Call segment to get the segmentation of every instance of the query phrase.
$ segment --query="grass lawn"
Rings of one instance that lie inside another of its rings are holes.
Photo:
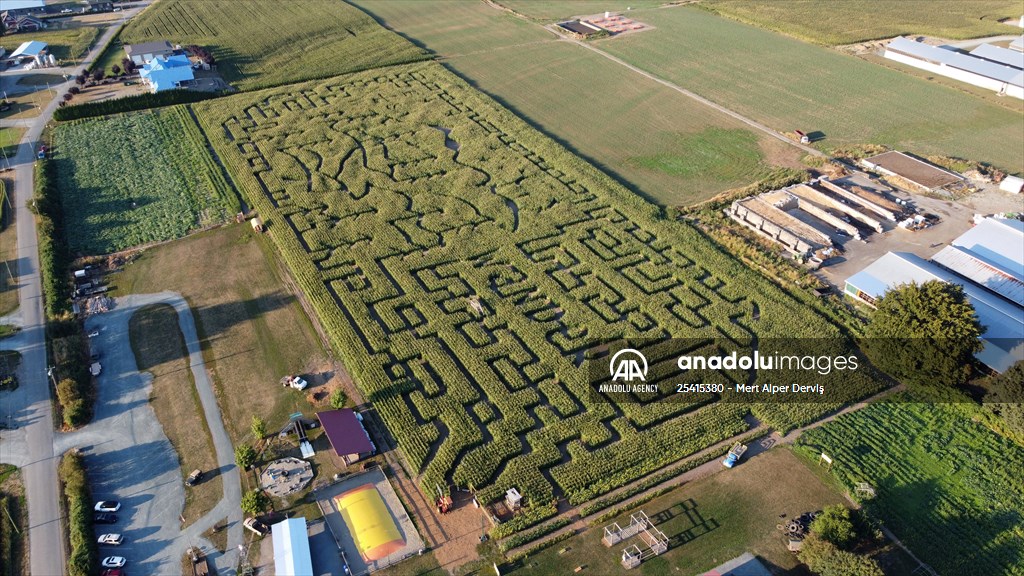
[[[208,426],[204,419],[201,405],[190,369],[184,340],[178,324],[178,314],[170,305],[153,305],[140,310],[133,315],[129,324],[129,335],[139,370],[150,372],[153,376],[150,402],[163,429],[179,456],[183,481],[193,469],[200,469],[208,474],[198,486],[186,488],[186,500],[183,514],[188,525],[200,518],[215,506],[222,496],[222,479],[220,475],[210,473],[218,468]]]
[[[657,7],[672,0],[497,0],[500,4],[532,18],[545,21],[550,21],[564,19],[574,16],[585,16],[601,13],[605,11],[624,12],[629,8]]]
[[[1019,0],[902,0],[889,2],[874,0],[846,0],[826,2],[819,0],[705,0],[701,5],[724,16],[786,34],[803,40],[826,45],[839,45],[902,35],[926,35],[950,39],[961,39],[1012,33],[1013,29],[998,21],[1005,18],[1018,19],[1022,13]]]
[[[13,201],[6,196],[6,191],[13,188],[11,179],[0,179],[0,223],[0,315],[6,315],[18,308],[18,284],[15,279],[17,275],[17,233],[14,221]],[[0,129],[0,134],[4,133],[9,129]]]
[[[22,85],[42,87],[51,86],[61,83],[64,79],[63,76],[57,74],[41,73],[24,75],[18,78],[17,84]]]
[[[315,332],[297,300],[285,286],[282,268],[268,238],[255,236],[248,224],[225,227],[202,233],[148,250],[113,280],[118,294],[143,293],[171,290],[181,293],[189,302],[194,314],[207,367],[212,370],[215,387],[226,428],[234,444],[252,440],[249,429],[252,415],[264,417],[270,431],[280,430],[291,413],[302,410],[309,413],[310,405],[302,393],[281,387],[278,382],[283,375],[303,372],[306,368],[324,363],[325,355]]]
[[[912,403],[910,397],[899,397],[842,417],[802,436],[797,448],[811,460],[823,451],[835,459],[831,474],[846,491],[859,482],[867,482],[875,488],[878,496],[865,502],[865,507],[884,522],[915,554],[943,575],[1002,574],[1024,574],[1024,534],[1021,530],[1021,519],[1024,515],[1024,448],[976,423],[970,406]]]
[[[734,120],[583,48],[556,40],[544,29],[477,2],[357,0],[358,4],[390,26],[443,57],[445,65],[537,127],[654,202],[666,205],[682,205],[698,202],[729,188],[745,185],[758,179],[768,164],[794,165],[800,156],[795,149],[768,141]],[[480,51],[467,44],[466,37],[478,38],[492,49]]]
[[[97,26],[84,26],[73,23],[56,23],[51,27],[39,32],[8,35],[0,37],[0,47],[6,48],[9,54],[22,43],[29,40],[48,42],[50,53],[57,59],[59,64],[70,65],[69,60],[76,60],[85,54],[101,33],[102,28]]]
[[[617,521],[621,527],[628,525],[630,514],[642,509],[670,540],[669,551],[629,572],[645,575],[694,574],[708,569],[748,551],[781,570],[790,570],[798,564],[795,556],[786,549],[782,534],[776,528],[781,514],[794,516],[844,502],[842,497],[821,481],[789,449],[779,448],[767,452],[741,464],[735,469],[725,470],[682,487],[615,518],[591,527],[585,532],[528,557],[510,571],[506,569],[501,573],[522,576],[533,574],[571,574],[576,566],[584,566],[583,574],[625,573],[619,562],[622,549],[636,541],[632,540],[607,548],[601,542],[604,526]]]
[[[0,127],[0,148],[5,155],[9,158],[16,154],[18,146],[25,131],[24,127]],[[6,167],[2,160],[0,158],[0,167]],[[6,205],[0,209],[1,211],[6,209]]]
[[[173,44],[204,46],[211,50],[218,62],[218,70],[225,80],[244,90],[271,86],[422,59],[424,52],[378,25],[361,11],[339,0],[247,0],[162,0],[134,19],[123,29],[120,39],[127,44],[166,39]]]
[[[208,152],[206,141],[186,108],[179,106],[146,112],[59,124],[54,133],[55,161],[61,187],[64,217],[69,243],[72,251],[91,254],[109,253],[142,244],[178,238],[199,227],[220,222],[237,211],[238,202],[233,190]]]
[[[595,42],[596,46],[630,63],[779,130],[823,131],[825,138],[819,145],[824,148],[870,142],[924,154],[940,154],[987,162],[1015,173],[1024,172],[1024,131],[1020,130],[1022,105],[1017,100],[1001,106],[979,100],[969,94],[840,53],[720,17],[706,11],[688,7],[637,11],[636,17],[655,26],[655,30]]]
[[[0,525],[0,576],[17,576],[28,573],[28,533],[27,510],[21,473],[16,467],[3,463],[0,467]]]
[[[7,100],[11,105],[10,109],[0,113],[0,119],[17,120],[37,117],[40,113],[40,108],[46,105],[55,95],[44,87],[35,91],[14,95],[9,95]]]

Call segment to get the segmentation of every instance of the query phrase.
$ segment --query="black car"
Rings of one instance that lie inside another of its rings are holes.
[[[116,523],[118,519],[115,514],[105,513],[95,513],[94,516],[94,524],[112,524]]]

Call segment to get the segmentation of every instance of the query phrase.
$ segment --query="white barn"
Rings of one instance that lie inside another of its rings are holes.
[[[961,53],[953,50],[912,41],[903,37],[897,37],[886,46],[883,57],[937,74],[948,77],[1019,99],[1024,99],[1024,70],[1013,65],[995,61],[975,55]],[[997,54],[1001,58],[1011,58],[998,51],[1011,52],[991,46],[983,52],[991,56]]]

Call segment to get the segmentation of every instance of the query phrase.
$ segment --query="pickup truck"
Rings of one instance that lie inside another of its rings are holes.
[[[742,456],[747,451],[747,446],[740,443],[735,443],[728,453],[726,457],[722,462],[726,468],[732,468],[737,464]]]

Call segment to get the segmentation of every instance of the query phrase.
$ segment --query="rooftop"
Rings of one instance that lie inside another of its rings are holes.
[[[331,444],[338,456],[375,452],[375,448],[357,415],[352,409],[341,409],[316,413]]]
[[[913,41],[902,37],[897,37],[887,45],[887,49],[920,59],[952,67],[1016,86],[1024,87],[1024,73],[1021,69],[993,62],[954,50]]]
[[[747,552],[739,556],[722,564],[703,574],[702,576],[771,576],[771,572],[752,554]]]
[[[166,51],[172,51],[173,47],[168,40],[162,40],[160,41],[153,41],[144,43],[127,45],[124,47],[126,54],[130,57],[137,54],[145,54]]]
[[[44,0],[3,0],[3,10],[20,10],[36,8],[43,9],[44,5]]]
[[[1024,69],[1024,52],[1020,52],[987,44],[982,44],[969,53],[973,56],[1005,65],[1011,66],[1017,69]]]
[[[21,56],[37,56],[46,50],[48,46],[47,42],[37,41],[28,41],[21,44],[18,48],[14,50],[9,57],[12,59]]]
[[[274,555],[275,573],[280,575],[297,576],[313,576],[313,571],[305,517],[287,519],[271,526]]]
[[[864,159],[864,163],[880,167],[918,185],[928,189],[933,189],[952,184],[961,180],[959,176],[931,164],[898,151],[890,151]]]

